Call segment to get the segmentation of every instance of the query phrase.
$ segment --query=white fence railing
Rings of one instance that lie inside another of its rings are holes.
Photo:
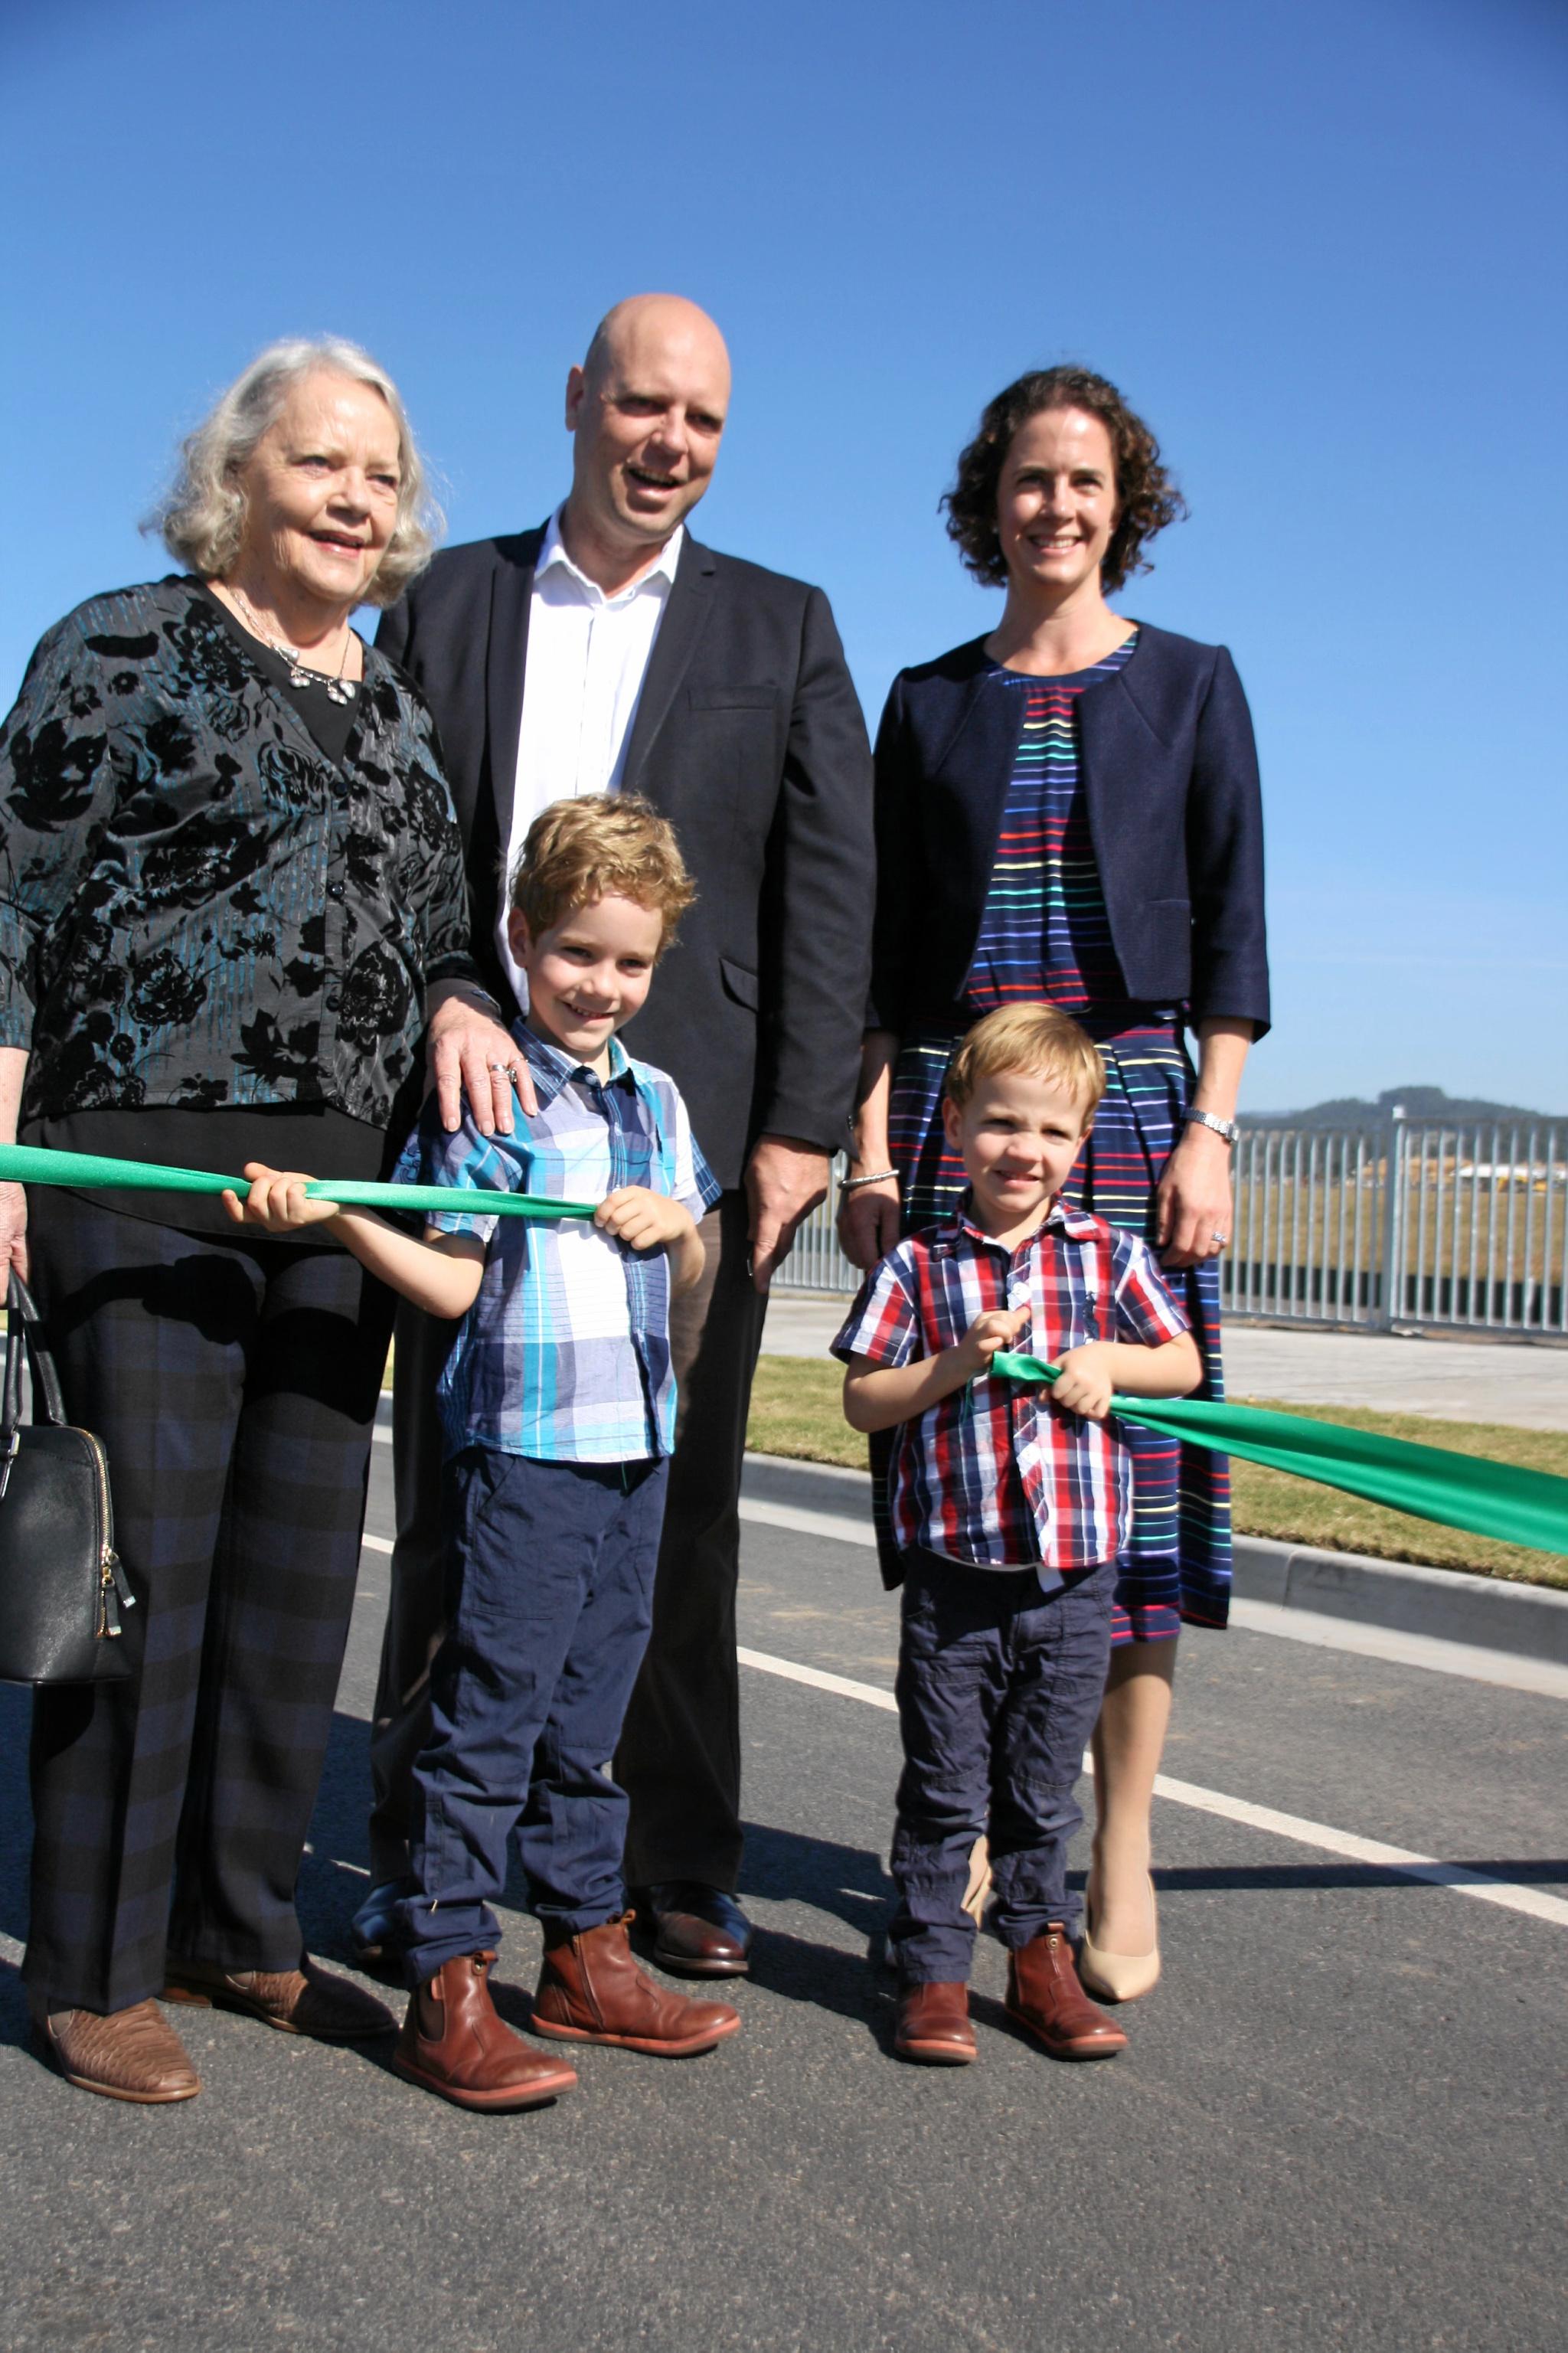
[[[1406,1327],[1488,1330],[1542,1337],[1568,1337],[1568,1133],[1557,1124],[1447,1127],[1396,1121],[1364,1130],[1246,1130],[1236,1153],[1234,1229],[1222,1269],[1222,1299],[1226,1314],[1250,1319],[1383,1330]],[[858,1279],[837,1246],[830,1198],[804,1227],[775,1286],[782,1292],[853,1293]]]

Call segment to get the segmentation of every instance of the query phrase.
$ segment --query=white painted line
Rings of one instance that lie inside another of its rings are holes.
[[[1452,1864],[1160,1775],[1154,1783],[1156,1796],[1355,1861],[1388,1868],[1406,1876],[1561,1926],[1568,1926],[1568,1901],[1535,1889],[1495,1879],[1461,1865]]]
[[[394,1542],[365,1532],[362,1537],[362,1546],[388,1556],[395,1551]]]
[[[1568,1699],[1568,1666],[1436,1637],[1380,1628],[1313,1611],[1238,1599],[1232,1601],[1229,1621],[1239,1630],[1266,1634],[1552,1697]],[[868,1514],[858,1517],[742,1496],[738,1509],[742,1521],[836,1542],[874,1548],[875,1536]]]
[[[874,1548],[876,1538],[870,1520],[742,1497],[738,1509],[742,1521]]]
[[[393,1432],[390,1427],[377,1423],[373,1431],[373,1438],[375,1442],[383,1443],[390,1446],[393,1442]]]
[[[890,1691],[792,1662],[785,1661],[740,1647],[737,1653],[741,1663],[784,1679],[858,1701],[894,1714],[898,1704]]]
[[[1154,1782],[1156,1797],[1348,1859],[1393,1870],[1402,1875],[1559,1926],[1568,1926],[1568,1900],[1538,1890],[1490,1877],[1462,1865],[1447,1862],[1162,1775]],[[887,1712],[897,1712],[892,1692],[747,1649],[739,1650],[741,1663],[779,1678],[856,1700]],[[1092,1758],[1085,1753],[1084,1770],[1092,1772]]]

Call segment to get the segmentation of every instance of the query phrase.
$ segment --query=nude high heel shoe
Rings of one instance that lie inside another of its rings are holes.
[[[1157,1982],[1161,1972],[1156,1896],[1152,1877],[1148,1881],[1152,1948],[1137,1955],[1112,1953],[1099,1947],[1093,1940],[1094,1905],[1092,1873],[1086,1893],[1085,1929],[1078,1963],[1080,1984],[1099,1999],[1114,2002],[1131,2001],[1148,1993]]]

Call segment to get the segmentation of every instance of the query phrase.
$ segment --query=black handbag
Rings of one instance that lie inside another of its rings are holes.
[[[0,1421],[0,1681],[53,1684],[125,1679],[133,1672],[121,1640],[121,1610],[134,1604],[114,1546],[108,1462],[103,1444],[91,1432],[68,1425],[56,1366],[41,1340],[37,1307],[25,1283],[14,1271],[9,1278],[7,1341]],[[21,1422],[23,1354],[31,1360],[34,1420]]]

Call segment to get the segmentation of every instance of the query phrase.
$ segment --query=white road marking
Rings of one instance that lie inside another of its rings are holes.
[[[394,1541],[367,1533],[363,1534],[362,1544],[363,1547],[390,1556],[395,1549]]]
[[[1559,1926],[1568,1926],[1568,1900],[1532,1888],[1490,1877],[1464,1865],[1447,1862],[1162,1775],[1155,1779],[1155,1794],[1162,1799],[1353,1861],[1385,1868],[1408,1877]],[[779,1678],[855,1700],[886,1712],[897,1712],[892,1692],[746,1648],[737,1652],[742,1664]],[[1092,1759],[1085,1753],[1084,1769],[1092,1773]]]
[[[869,1519],[761,1501],[742,1496],[738,1508],[741,1520],[873,1548],[877,1540]]]
[[[1568,1699],[1568,1666],[1436,1637],[1380,1628],[1307,1609],[1293,1609],[1237,1598],[1231,1605],[1231,1623],[1240,1630],[1262,1633],[1560,1699]],[[868,1515],[859,1517],[742,1496],[739,1508],[742,1521],[827,1540],[872,1548],[876,1540]]]

